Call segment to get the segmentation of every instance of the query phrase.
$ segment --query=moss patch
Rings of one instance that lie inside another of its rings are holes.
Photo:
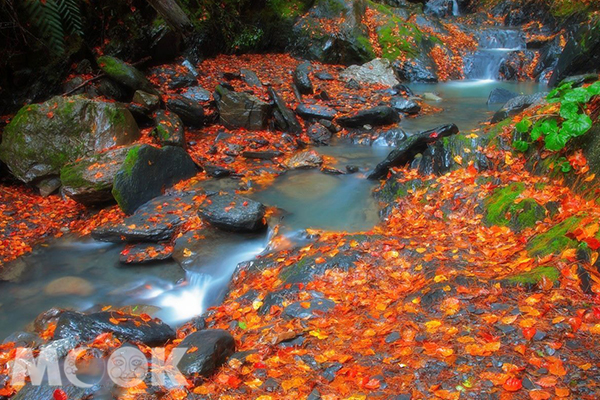
[[[541,266],[537,267],[530,271],[506,278],[505,282],[516,285],[536,285],[544,278],[550,279],[553,283],[557,283],[560,276],[560,273],[556,267],[550,266]]]
[[[134,146],[128,152],[122,167],[121,170],[124,171],[127,176],[131,176],[133,168],[137,162],[139,155],[140,146]]]
[[[556,225],[546,232],[535,236],[530,240],[527,246],[527,249],[530,255],[536,257],[543,257],[550,254],[558,253],[568,248],[574,248],[578,245],[576,241],[567,237],[566,234],[568,233],[577,227],[581,221],[582,217],[578,216],[573,216]]]
[[[516,200],[525,189],[525,185],[522,183],[514,183],[502,188],[496,189],[492,195],[486,200],[484,204],[486,211],[484,219],[487,224],[492,225],[499,225],[503,226],[508,225],[507,213],[509,213],[514,205]]]

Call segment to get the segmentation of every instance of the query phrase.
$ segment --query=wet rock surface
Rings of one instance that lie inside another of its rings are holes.
[[[191,334],[184,339],[178,346],[179,347],[188,350],[177,366],[180,371],[187,377],[191,378],[196,377],[207,377],[213,374],[217,368],[221,366],[235,351],[235,342],[233,337],[227,331],[214,329],[216,330],[202,330]],[[189,349],[197,349],[190,353]]]
[[[268,104],[249,94],[245,93],[240,93],[231,91],[221,86],[217,87],[217,93],[219,97],[217,104],[221,121],[224,126],[231,128],[245,128],[251,130],[257,130],[264,129],[270,114],[271,108]]]
[[[264,219],[266,210],[265,206],[258,202],[235,194],[214,194],[208,195],[199,212],[201,216],[213,225],[221,229],[237,232],[253,232],[262,230],[266,228],[266,223]]]
[[[397,111],[390,107],[382,106],[381,106],[359,111],[351,115],[340,117],[335,120],[342,126],[352,128],[357,128],[366,125],[375,126],[388,125],[401,121]]]

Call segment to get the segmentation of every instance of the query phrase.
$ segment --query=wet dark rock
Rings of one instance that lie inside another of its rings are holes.
[[[499,69],[499,78],[508,81],[525,80],[529,79],[525,69],[534,61],[536,54],[534,51],[527,50],[510,52],[503,60]]]
[[[392,88],[392,92],[389,94],[401,96],[406,98],[410,97],[414,97],[414,93],[407,85],[401,84],[397,84]]]
[[[361,110],[351,115],[340,117],[336,121],[342,126],[352,128],[358,128],[367,125],[373,126],[388,125],[401,121],[397,111],[390,107],[386,106],[379,106],[368,109]]]
[[[181,93],[181,97],[182,96],[186,98],[195,102],[207,102],[211,100],[212,96],[210,92],[200,86],[195,86],[189,88]]]
[[[235,171],[223,167],[211,165],[210,164],[206,164],[202,167],[208,175],[214,178],[224,178],[230,176],[235,173]]]
[[[278,382],[275,379],[271,378],[266,379],[260,387],[260,388],[265,391],[271,393],[276,391],[279,390],[280,386]]]
[[[508,334],[512,333],[516,331],[516,329],[514,326],[503,324],[498,324],[494,327],[504,334]]]
[[[126,89],[114,81],[105,77],[104,79],[100,79],[97,85],[97,90],[99,94],[113,100],[120,101],[127,101],[129,96]]]
[[[321,376],[329,382],[331,382],[335,379],[336,375],[337,372],[343,368],[343,366],[341,363],[335,362],[336,363],[332,363],[332,365],[328,367],[322,372]]]
[[[53,399],[55,398],[54,394],[57,388],[44,383],[40,385],[34,385],[29,382],[11,399],[18,400],[30,400]],[[93,394],[98,392],[98,387],[82,388],[71,385],[64,385],[60,387],[64,392],[69,400],[88,400]]]
[[[509,90],[502,88],[496,88],[491,91],[486,104],[498,104],[496,103],[504,104],[511,99],[515,97],[519,96],[518,93],[513,92]]]
[[[240,69],[240,74],[242,79],[248,86],[255,87],[262,87],[262,83],[254,71],[246,69]]]
[[[180,147],[166,146],[160,149],[147,145],[141,145],[130,148],[122,167],[115,176],[112,192],[113,196],[123,211],[128,214],[132,213],[140,206],[153,198],[160,196],[163,190],[182,180],[193,177],[197,172],[197,167],[186,151]]]
[[[177,347],[185,349],[198,348],[193,352],[187,352],[180,361],[177,366],[181,373],[188,377],[197,377],[195,376],[207,377],[211,376],[235,351],[235,340],[226,330],[204,330],[195,332],[187,336]]]
[[[523,378],[522,383],[524,389],[529,390],[537,389],[539,387],[533,383],[528,377],[524,377],[526,378]]]
[[[416,101],[412,100],[405,99],[401,97],[393,97],[390,102],[391,107],[397,111],[401,113],[412,115],[417,114],[421,111],[421,107]]]
[[[339,78],[348,82],[352,80],[362,84],[376,84],[393,87],[393,86],[398,84],[398,80],[396,76],[389,60],[384,58],[378,58],[361,65],[362,66],[354,65],[349,67],[340,73]]]
[[[309,62],[305,62],[298,65],[295,70],[293,76],[293,80],[296,87],[301,94],[306,95],[313,94],[314,90],[309,74],[310,73],[311,65]]]
[[[295,263],[283,269],[280,274],[280,278],[284,280],[285,284],[296,283],[307,283],[311,281],[313,277],[323,275],[327,270],[334,269],[338,269],[346,271],[354,267],[355,263],[358,259],[358,255],[354,252],[343,252],[343,251],[330,258],[326,259],[326,262],[322,263],[316,263],[315,260],[318,256],[312,257],[306,257]]]
[[[327,72],[319,71],[321,72],[316,72],[314,75],[317,79],[325,81],[331,81],[335,79],[334,76]]]
[[[325,173],[323,174],[336,175],[344,175],[345,173],[345,172],[341,170],[334,167],[328,166],[324,166],[321,168],[321,172]]]
[[[269,87],[268,92],[272,100],[275,105],[274,115],[277,122],[278,128],[285,132],[294,134],[298,134],[302,131],[302,127],[299,122],[294,113],[287,105],[281,96],[271,87]]]
[[[62,192],[74,200],[82,204],[90,206],[103,203],[114,200],[112,192],[114,177],[121,168],[131,147],[131,146],[111,150],[81,159],[73,163],[65,165],[61,170],[60,179],[63,186]]]
[[[321,400],[321,397],[320,393],[317,389],[313,389],[307,398],[307,400]]]
[[[300,116],[305,119],[313,119],[317,120],[321,119],[328,120],[333,120],[337,115],[337,111],[329,107],[320,105],[312,105],[303,103],[298,105],[296,109],[296,113]]]
[[[266,150],[264,151],[246,151],[242,152],[242,157],[250,159],[254,159],[271,160],[278,157],[281,157],[284,153],[280,151]]]
[[[323,162],[322,158],[316,151],[312,150],[308,150],[295,154],[286,162],[286,166],[290,169],[306,169],[317,168],[321,166]]]
[[[117,58],[109,56],[103,56],[98,58],[97,63],[104,73],[112,79],[134,91],[141,90],[153,94],[159,94],[157,91],[143,73],[133,66]]]
[[[549,86],[555,86],[568,76],[596,72],[600,63],[600,35],[598,35],[598,29],[600,29],[600,21],[596,18],[590,23],[581,26],[572,39],[568,41],[558,61],[553,74],[549,82]]]
[[[155,76],[161,86],[166,86],[168,89],[173,90],[180,89],[197,85],[197,80],[193,72],[186,68],[182,68],[175,65],[164,65],[150,69],[150,73]]]
[[[544,100],[548,93],[537,93],[532,95],[524,95],[513,98],[504,104],[504,105],[499,111],[495,113],[491,121],[492,123],[496,123],[513,116],[519,113],[534,104],[536,104]]]
[[[296,302],[289,305],[283,310],[282,316],[286,318],[293,319],[297,318],[300,319],[308,319],[320,316],[332,310],[336,306],[334,301],[327,299],[314,299],[307,302]],[[310,303],[309,307],[305,308],[306,304],[303,303]]]
[[[413,397],[409,394],[403,394],[395,396],[392,400],[411,400],[412,398]]]
[[[545,332],[537,330],[533,337],[533,340],[538,341],[544,340],[547,336],[547,335]]]
[[[15,343],[15,347],[22,347],[35,348],[44,342],[38,335],[27,332],[19,331],[13,333],[5,338],[2,343],[8,343],[12,342]]]
[[[220,85],[216,89],[217,102],[221,123],[228,128],[244,128],[250,130],[261,130],[265,128],[271,111],[271,106],[252,95],[245,93],[240,93],[231,91]]]
[[[173,248],[167,243],[139,243],[137,244],[133,244],[127,245],[125,249],[120,254],[119,261],[123,264],[144,264],[161,261],[164,261],[172,258]]]
[[[180,117],[184,124],[191,126],[201,126],[204,121],[204,109],[199,103],[181,95],[171,95],[166,102],[166,108]]]
[[[290,340],[283,341],[278,345],[281,347],[285,348],[298,347],[303,345],[306,340],[307,339],[303,336],[298,336]]]
[[[385,160],[378,164],[374,170],[368,177],[368,179],[379,179],[385,177],[390,167],[403,165],[409,163],[417,153],[422,153],[427,147],[427,145],[436,141],[441,138],[457,134],[460,131],[456,125],[451,124],[438,127],[432,130],[424,131],[409,137],[405,140],[399,143],[397,148],[388,155]]]
[[[167,111],[160,110],[156,112],[154,119],[156,125],[154,129],[151,133],[151,136],[162,146],[177,146],[185,148],[186,146],[184,127],[183,123],[177,114]]]
[[[157,110],[160,106],[160,98],[156,95],[144,92],[145,91],[137,90],[134,94],[132,102],[141,105],[147,112],[151,112]]]
[[[400,333],[396,332],[391,332],[393,333],[388,334],[385,339],[385,342],[389,344],[389,343],[393,343],[399,340],[401,336]]]
[[[290,300],[298,291],[298,287],[293,287],[290,289],[284,289],[274,292],[269,293],[266,295],[262,305],[258,312],[259,315],[268,315],[271,311],[271,306],[276,306],[281,307],[285,301]]]
[[[111,312],[101,312],[88,315],[69,311],[65,311],[59,317],[54,335],[54,339],[61,339],[74,338],[81,342],[87,342],[95,339],[99,334],[108,332],[113,334],[122,341],[129,341],[141,343],[151,346],[160,346],[175,338],[175,333],[172,328],[157,319],[151,320],[146,322],[141,317],[126,314]]]
[[[419,59],[413,59],[415,60],[397,61],[393,63],[393,67],[396,74],[401,81],[408,82],[413,82],[434,83],[438,82],[438,78],[433,67],[430,62]]]
[[[50,178],[45,178],[35,184],[39,190],[39,192],[42,197],[46,197],[56,192],[62,185],[60,178],[56,177],[48,177]]]
[[[331,131],[324,126],[319,123],[316,123],[309,126],[307,130],[307,134],[313,143],[318,144],[324,145],[328,145],[331,139],[332,135]]]
[[[119,243],[122,242],[158,242],[170,240],[177,229],[184,221],[192,216],[195,212],[194,199],[197,193],[190,193],[183,195],[175,195],[171,196],[167,195],[157,197],[138,208],[132,216],[128,217],[120,224],[110,224],[97,228],[91,232],[92,237],[96,240]]]
[[[91,100],[80,96],[70,97],[59,96],[41,104],[35,104],[23,107],[5,128],[0,146],[0,159],[7,165],[14,176],[26,183],[31,183],[45,178],[58,176],[63,166],[80,158],[117,146],[131,143],[139,137],[139,130],[131,113],[123,106],[119,104]]]
[[[199,212],[202,217],[216,227],[224,230],[238,232],[253,232],[262,230],[266,228],[266,223],[264,219],[266,208],[264,205],[254,200],[234,194],[214,194],[207,197],[207,200],[202,204]]]
[[[560,45],[560,38],[556,38],[542,47],[540,51],[540,55],[537,63],[533,72],[534,77],[541,81],[543,78],[543,74],[545,71],[554,70],[562,53],[562,48]]]
[[[351,174],[356,173],[359,171],[359,167],[355,165],[346,165],[346,171]]]
[[[443,18],[453,14],[453,0],[428,0],[425,4],[423,11],[426,15],[431,15],[439,18]]]

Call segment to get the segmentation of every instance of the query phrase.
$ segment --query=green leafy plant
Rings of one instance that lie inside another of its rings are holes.
[[[583,87],[574,88],[571,82],[564,84],[550,92],[547,97],[548,103],[560,103],[560,109],[558,113],[540,115],[524,119],[515,126],[516,131],[523,137],[513,142],[513,146],[516,150],[524,152],[528,150],[531,144],[538,141],[543,142],[546,150],[559,151],[565,148],[570,139],[584,135],[592,128],[592,119],[586,114],[587,105],[593,96],[600,95],[600,80],[585,88]],[[561,170],[568,173],[568,168],[562,164]]]
[[[70,34],[81,36],[83,35],[83,19],[80,4],[80,0],[24,0],[22,6],[27,20],[36,30],[41,39],[45,42],[52,53],[59,55],[65,53],[65,35]]]

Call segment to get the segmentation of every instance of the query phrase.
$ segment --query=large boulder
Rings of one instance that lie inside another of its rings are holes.
[[[145,344],[149,346],[161,346],[175,338],[175,333],[171,327],[157,319],[149,319],[117,312],[100,312],[87,315],[75,312],[65,311],[59,316],[54,334],[54,339],[64,339],[73,338],[80,342],[87,342],[92,340],[102,333],[111,333],[120,340],[136,342]]]
[[[166,111],[160,110],[155,113],[154,121],[156,125],[154,129],[151,133],[151,136],[162,146],[178,146],[184,148],[186,147],[185,133],[183,123],[177,114]]]
[[[377,58],[360,66],[356,65],[352,65],[340,73],[340,78],[345,81],[355,80],[360,83],[369,84],[378,84],[386,86],[396,86],[399,82],[388,59]]]
[[[265,218],[266,207],[257,201],[234,194],[224,194],[218,193],[208,197],[201,206],[199,212],[202,217],[216,227],[225,230],[237,232],[250,232],[259,231],[266,228],[266,223]]]
[[[114,177],[121,168],[131,147],[121,147],[80,159],[63,167],[60,172],[60,177],[63,187],[63,193],[74,200],[88,206],[104,203],[113,200],[112,192]]]
[[[307,130],[307,134],[313,143],[323,145],[328,145],[331,139],[332,135],[331,131],[320,123],[315,123],[309,126]]]
[[[398,96],[391,97],[390,103],[391,107],[398,112],[410,115],[418,114],[421,110],[421,106],[414,100],[408,99]]]
[[[274,117],[278,127],[283,131],[295,134],[301,133],[302,127],[299,122],[294,113],[287,105],[282,97],[271,87],[269,87],[268,90],[270,96],[275,106]]]
[[[15,176],[25,183],[35,182],[53,176],[58,176],[62,167],[68,163],[115,146],[130,144],[139,137],[139,129],[131,113],[122,104],[96,101],[81,97],[62,97],[58,96],[40,104],[35,104],[23,107],[5,128],[0,146],[0,159],[5,162]]]
[[[549,82],[549,86],[555,86],[568,76],[582,74],[597,71],[600,65],[600,34],[597,33],[600,29],[600,18],[596,18],[590,24],[584,25],[580,28],[575,37],[568,42],[563,51],[559,59],[553,74]]]
[[[439,18],[443,18],[449,15],[453,15],[455,2],[452,0],[430,0],[426,2],[423,10],[426,15],[431,15]]]
[[[401,121],[398,112],[394,109],[388,106],[377,106],[369,109],[361,110],[353,114],[346,116],[340,117],[336,120],[341,126],[351,128],[358,128],[367,125],[375,126],[384,125],[388,125]]]
[[[491,91],[486,104],[504,104],[513,98],[519,96],[518,93],[502,88],[496,88]]]
[[[158,92],[153,86],[143,73],[133,66],[117,58],[110,56],[103,56],[98,58],[97,62],[102,71],[110,78],[134,91],[141,90],[153,94],[158,94]]]
[[[534,104],[544,101],[548,93],[538,93],[530,95],[523,95],[515,97],[506,102],[502,108],[495,113],[491,121],[492,123],[496,123],[513,116],[519,113]]]
[[[316,151],[312,150],[307,150],[295,154],[287,160],[285,165],[290,169],[304,169],[319,168],[323,163],[323,159]]]
[[[167,146],[160,149],[147,145],[133,146],[129,151],[122,167],[115,176],[112,192],[115,199],[123,211],[128,214],[132,213],[140,206],[155,197],[161,195],[163,190],[182,180],[192,177],[197,173],[197,168],[194,162],[184,149],[180,147]]]
[[[435,67],[433,62],[426,57],[422,56],[421,58],[414,59],[410,59],[403,61],[397,61],[392,64],[393,68],[398,78],[403,82],[437,83],[439,79],[438,78]]]
[[[204,109],[198,102],[182,95],[171,95],[166,102],[166,108],[180,117],[184,124],[192,126],[201,126],[204,121]]]
[[[235,341],[232,335],[223,330],[216,329],[212,330],[204,330],[195,332],[187,336],[177,347],[185,349],[186,353],[182,358],[177,365],[182,374],[189,378],[194,377],[208,377],[214,373],[235,351]]]
[[[237,128],[244,128],[250,130],[261,130],[265,128],[272,107],[267,103],[262,101],[256,97],[247,93],[233,92],[220,85],[216,89],[217,102],[221,123],[228,128],[234,129]]]
[[[296,87],[301,94],[308,95],[313,94],[314,90],[309,74],[311,68],[311,64],[309,62],[305,62],[298,65],[294,71],[293,78],[294,83]]]
[[[310,104],[300,103],[296,108],[296,112],[301,118],[309,120],[327,120],[332,121],[337,115],[337,111],[334,109],[326,106],[315,104]]]

